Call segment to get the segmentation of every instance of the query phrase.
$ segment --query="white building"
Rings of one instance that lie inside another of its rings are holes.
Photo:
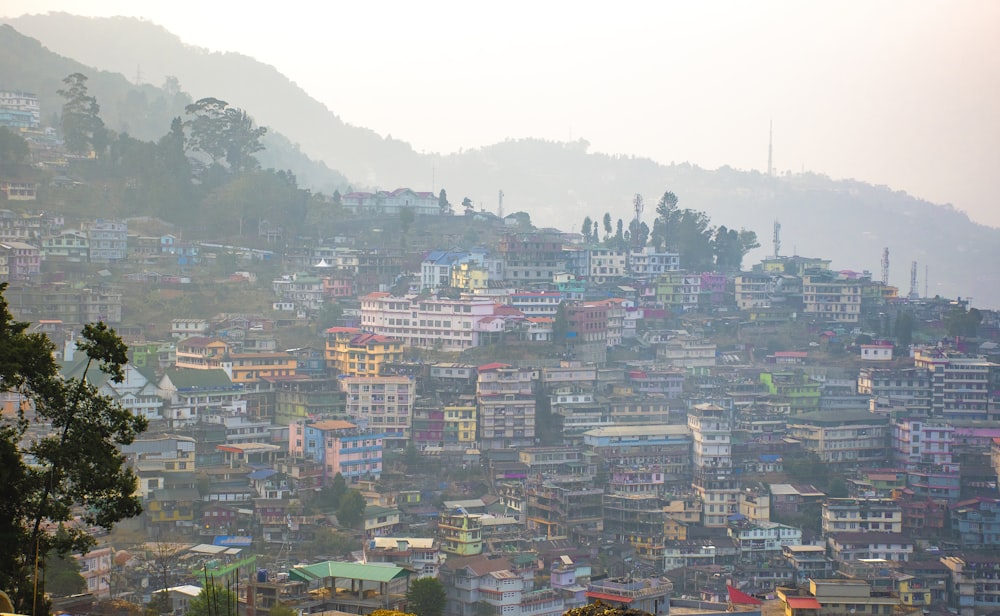
[[[802,533],[801,529],[779,523],[767,521],[763,521],[740,527],[732,527],[728,529],[729,536],[733,538],[738,548],[740,559],[755,559],[761,557],[775,556],[781,552],[784,546],[796,546],[802,544]]]
[[[355,214],[371,214],[389,216],[397,215],[404,210],[412,210],[416,215],[436,216],[441,214],[438,197],[431,192],[419,192],[406,188],[399,188],[393,191],[361,192],[348,193],[342,196],[342,205],[345,210]]]
[[[680,257],[678,253],[656,251],[655,247],[648,246],[637,252],[631,252],[628,256],[628,265],[631,277],[636,278],[652,279],[664,273],[672,271],[678,271],[680,267],[679,261]]]
[[[366,331],[399,339],[411,347],[458,351],[478,346],[493,339],[504,331],[504,319],[497,317],[497,305],[493,299],[474,296],[464,296],[460,299],[410,296],[398,297],[385,292],[376,292],[361,297],[361,327]]]
[[[394,442],[401,446],[411,438],[413,407],[416,396],[415,384],[411,377],[401,376],[368,377],[363,376],[350,376],[339,379],[341,389],[347,394],[346,411],[352,422],[362,429],[370,429],[378,433],[385,433],[385,441]]]

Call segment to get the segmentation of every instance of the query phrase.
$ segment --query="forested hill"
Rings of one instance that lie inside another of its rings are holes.
[[[185,115],[185,106],[193,100],[180,83],[168,83],[164,88],[148,84],[136,85],[120,73],[93,68],[99,64],[74,59],[53,52],[35,39],[21,33],[9,25],[0,25],[0,87],[33,92],[40,98],[43,125],[58,126],[58,113],[65,100],[56,92],[66,86],[62,80],[74,72],[88,76],[87,87],[101,107],[100,114],[108,128],[144,141],[155,141],[167,133],[173,118]],[[345,177],[319,161],[309,159],[286,137],[272,128],[263,140],[267,149],[258,155],[262,166],[293,170],[302,185],[331,193],[337,189],[344,190],[347,185]],[[248,107],[247,103],[230,99],[233,106]]]
[[[773,251],[770,240],[773,221],[781,220],[782,254],[795,253],[832,259],[834,269],[870,270],[878,276],[883,247],[889,247],[892,262],[890,282],[908,293],[911,261],[918,261],[918,289],[923,294],[925,265],[929,274],[927,288],[931,295],[974,297],[974,305],[1000,308],[1000,271],[992,265],[1000,262],[1000,230],[973,223],[960,211],[926,202],[890,188],[811,174],[797,174],[777,178],[732,169],[704,170],[688,164],[662,165],[648,159],[590,153],[587,142],[557,143],[535,140],[513,140],[445,156],[417,154],[406,142],[381,137],[369,129],[350,126],[273,68],[242,55],[214,53],[188,46],[159,26],[129,18],[96,19],[57,14],[13,19],[8,22],[56,50],[90,65],[134,76],[138,65],[145,81],[162,82],[167,75],[177,76],[181,87],[195,97],[216,96],[244,108],[261,124],[283,134],[309,154],[344,173],[354,186],[409,187],[422,190],[445,188],[454,204],[468,196],[476,206],[496,211],[498,190],[505,191],[505,212],[528,211],[534,224],[578,231],[585,216],[596,219],[609,211],[614,219],[631,219],[633,194],[643,194],[647,203],[644,220],[651,222],[656,201],[668,189],[678,194],[681,206],[706,211],[713,220],[755,231],[764,247],[750,255],[746,263]],[[288,162],[267,160],[263,165],[294,170],[302,186],[331,191]],[[79,64],[66,61],[46,74],[50,88]],[[127,80],[109,75],[96,78],[92,89],[104,106],[116,110],[119,104],[102,100],[103,79]],[[144,85],[151,108],[156,106],[160,92]],[[122,122],[128,121],[128,107],[123,105]],[[0,66],[5,76],[16,74],[6,66]],[[268,156],[277,158],[280,153],[269,146]]]

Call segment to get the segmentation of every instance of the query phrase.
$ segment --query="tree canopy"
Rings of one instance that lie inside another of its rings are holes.
[[[47,614],[43,572],[51,555],[63,556],[75,552],[85,552],[96,543],[90,527],[100,527],[109,530],[119,521],[141,513],[140,499],[135,495],[136,478],[117,446],[131,443],[147,426],[145,418],[136,417],[104,395],[86,378],[91,369],[105,373],[114,383],[123,381],[127,348],[115,331],[102,323],[85,325],[77,349],[85,359],[81,378],[62,379],[53,356],[54,345],[44,334],[27,332],[28,323],[13,321],[3,294],[7,284],[0,284],[0,391],[17,391],[29,403],[20,407],[15,418],[0,423],[0,488],[5,493],[0,505],[0,586],[11,591],[18,613]],[[47,435],[31,438],[27,430],[34,422],[52,426]],[[29,409],[34,412],[35,422],[28,415]],[[32,592],[38,579],[38,595]]]
[[[66,87],[56,92],[64,99],[60,120],[63,138],[67,149],[74,154],[85,155],[92,151],[98,155],[102,154],[107,144],[107,130],[99,115],[100,107],[95,97],[90,95],[86,84],[88,77],[80,73],[73,73],[62,80]]]
[[[418,616],[441,616],[444,612],[446,601],[446,592],[442,583],[435,578],[422,578],[412,582],[407,593],[407,600],[409,609]]]

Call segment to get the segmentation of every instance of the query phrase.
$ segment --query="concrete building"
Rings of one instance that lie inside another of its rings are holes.
[[[289,425],[288,454],[294,458],[309,458],[321,466],[323,482],[328,483],[339,473],[350,482],[360,479],[378,479],[382,471],[383,442],[385,434],[359,430],[355,424],[340,420],[323,420],[314,422],[298,421]]]
[[[341,390],[346,394],[346,412],[353,422],[363,429],[369,429],[377,433],[384,433],[386,441],[394,447],[405,447],[412,435],[413,406],[416,398],[415,382],[412,377],[404,376],[351,376],[340,379]]]
[[[822,506],[822,530],[824,535],[842,532],[869,532],[894,533],[898,534],[902,532],[902,512],[899,504],[891,500],[884,499],[829,498]]]
[[[847,279],[838,274],[830,272],[803,275],[803,291],[804,313],[826,322],[847,323],[856,323],[860,321],[862,290],[865,281]]]
[[[384,366],[388,363],[402,361],[403,345],[402,341],[386,336],[363,332],[360,328],[342,327],[333,327],[326,330],[325,356],[327,368],[337,375],[364,376],[382,376]]]
[[[500,449],[529,446],[535,444],[535,415],[534,374],[531,370],[515,368],[505,364],[494,363],[479,367],[476,393],[479,427],[479,440],[483,449]]]
[[[844,411],[833,414],[818,412],[802,414],[788,418],[788,436],[800,441],[804,450],[814,453],[825,463],[848,466],[853,465],[867,465],[884,463],[887,458],[890,430],[888,417],[878,415],[864,411]]]
[[[101,219],[82,224],[81,228],[87,235],[89,246],[91,263],[112,263],[126,260],[128,253],[128,223]]]
[[[960,419],[992,419],[995,412],[995,404],[992,412],[990,404],[993,380],[1000,369],[1000,365],[991,362],[983,357],[944,352],[933,349],[918,349],[914,355],[914,366],[918,369],[925,369],[930,373],[931,385],[931,414],[935,417],[950,417]]]
[[[703,504],[702,525],[706,527],[725,527],[729,516],[737,513],[739,493],[739,483],[732,469],[732,434],[733,420],[732,411],[710,404],[700,404],[692,407],[688,414],[688,426],[692,434],[693,487]]]
[[[445,298],[408,296],[399,297],[383,292],[374,292],[361,297],[361,326],[365,331],[398,339],[407,346],[448,351],[459,351],[484,344],[499,338],[504,331],[504,319],[498,316],[498,304],[490,297],[467,296],[457,300]]]

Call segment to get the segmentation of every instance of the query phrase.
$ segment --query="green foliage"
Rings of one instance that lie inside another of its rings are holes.
[[[340,500],[337,510],[337,518],[341,525],[352,528],[358,528],[363,521],[365,508],[367,504],[364,497],[359,490],[349,489],[346,493]]]
[[[445,189],[441,188],[438,199],[438,203],[441,214],[452,214],[452,209],[451,204],[449,203]]]
[[[915,322],[911,311],[902,311],[897,315],[893,332],[898,347],[905,350],[909,347],[912,342]]]
[[[348,555],[361,547],[361,542],[359,538],[347,533],[340,532],[327,528],[322,528],[317,530],[313,543],[314,553],[326,556],[337,557]]]
[[[268,616],[298,616],[298,612],[290,607],[278,603],[272,606],[268,612]]]
[[[465,214],[471,214],[474,210],[474,206],[472,200],[468,197],[464,197],[461,204],[464,210]]]
[[[586,216],[582,224],[581,233],[585,241],[589,241],[591,237],[593,227],[593,223],[592,219],[588,216]]]
[[[190,601],[185,616],[237,616],[238,612],[237,596],[234,592],[217,584],[210,584],[202,589],[200,593]]]
[[[725,272],[735,272],[741,270],[743,257],[751,250],[760,246],[755,232],[742,229],[738,231],[734,229],[728,229],[724,226],[720,226],[715,233],[713,244],[716,261],[716,269]]]
[[[418,616],[442,616],[446,603],[446,592],[442,583],[438,579],[428,577],[419,579],[411,583],[407,596],[408,608]]]
[[[102,154],[107,144],[107,131],[99,115],[100,107],[95,97],[90,95],[86,84],[88,77],[81,73],[72,73],[62,80],[66,87],[56,92],[64,99],[61,117],[62,136],[67,149],[73,154],[84,155],[92,150],[99,155]]]
[[[26,140],[16,133],[10,130],[6,127],[0,127],[0,165],[17,164],[23,163],[29,157],[29,148]]]
[[[116,382],[122,381],[127,349],[117,334],[103,323],[85,325],[79,349],[86,359],[81,378],[62,379],[52,356],[53,346],[44,334],[27,333],[27,324],[13,321],[3,294],[7,286],[0,283],[0,386],[4,391],[17,390],[33,404],[38,421],[51,424],[51,433],[28,444],[22,457],[17,444],[23,443],[30,423],[22,413],[0,426],[0,475],[5,496],[0,506],[0,536],[5,547],[0,562],[0,584],[11,591],[20,613],[41,613],[48,607],[33,600],[35,554],[45,555],[87,551],[96,541],[85,525],[97,526],[110,530],[117,521],[140,514],[141,504],[135,493],[136,478],[117,446],[130,443],[146,428],[146,420],[135,416],[99,392],[85,377],[91,369],[100,370]],[[62,526],[78,515],[83,525]],[[43,580],[39,580],[39,592],[44,594]]]
[[[189,148],[194,151],[201,152],[209,156],[214,163],[225,163],[232,172],[237,173],[258,169],[259,163],[252,155],[264,148],[260,141],[267,131],[266,127],[255,126],[253,119],[242,109],[230,107],[227,102],[213,97],[199,99],[185,108],[186,113],[191,116],[186,125],[189,130]]]
[[[956,336],[973,337],[977,335],[979,325],[982,321],[982,314],[978,309],[974,308],[967,310],[960,306],[955,306],[944,316],[944,323],[949,336]]]
[[[86,582],[80,573],[81,567],[77,559],[68,555],[60,555],[55,552],[51,552],[46,558],[45,581],[46,590],[54,596],[66,596],[81,593],[86,590]]]

